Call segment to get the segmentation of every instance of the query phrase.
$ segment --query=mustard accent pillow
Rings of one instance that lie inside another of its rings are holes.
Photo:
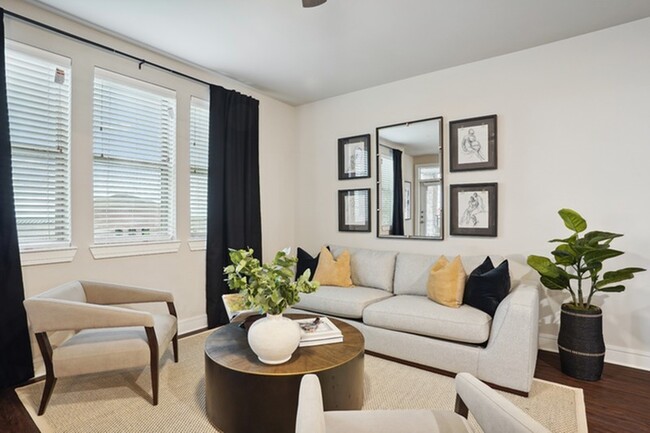
[[[457,308],[462,304],[466,279],[467,276],[459,255],[450,262],[442,255],[435,264],[431,268],[427,286],[428,295],[429,299],[446,306]]]
[[[317,281],[322,285],[349,287],[353,285],[351,280],[350,253],[346,250],[339,255],[338,259],[334,259],[332,254],[327,247],[321,247],[320,256],[313,280]]]

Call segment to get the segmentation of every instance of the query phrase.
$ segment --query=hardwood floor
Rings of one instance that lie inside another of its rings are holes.
[[[587,415],[587,419],[590,433],[615,433],[650,432],[650,371],[639,370],[611,364],[605,364],[602,380],[594,382],[582,381],[570,378],[561,372],[558,354],[544,351],[539,351],[535,377],[583,389]]]
[[[541,351],[539,353],[535,377],[546,380],[582,388],[584,393],[589,429],[590,433],[633,433],[650,432],[650,372],[610,364],[606,364],[602,380],[595,382],[579,381],[564,375],[560,370],[558,354]],[[40,433],[12,389],[0,390],[0,433]]]

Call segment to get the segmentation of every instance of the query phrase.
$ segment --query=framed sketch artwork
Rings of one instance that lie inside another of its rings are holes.
[[[493,169],[497,168],[497,115],[490,115],[476,118],[458,120],[450,122],[450,172],[460,171]]]
[[[470,184],[450,185],[450,235],[482,236],[497,237],[497,231],[498,183],[480,183],[478,184]]]
[[[338,139],[338,179],[341,180],[349,179],[366,178],[370,177],[370,157],[369,153],[370,143],[370,134],[357,136]]]
[[[358,189],[339,190],[338,195],[339,231],[366,232],[371,232],[370,221],[370,188]]]

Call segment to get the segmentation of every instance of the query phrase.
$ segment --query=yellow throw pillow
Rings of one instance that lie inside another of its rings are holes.
[[[462,304],[466,279],[467,276],[459,255],[450,262],[442,255],[439,260],[431,267],[430,273],[427,285],[428,295],[429,299],[446,306],[457,308]]]
[[[350,253],[346,250],[339,255],[338,259],[334,259],[332,254],[325,246],[321,248],[318,264],[313,279],[317,281],[322,285],[348,287],[352,287],[350,264]]]

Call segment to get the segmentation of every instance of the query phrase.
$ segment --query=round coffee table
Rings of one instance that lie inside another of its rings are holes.
[[[318,375],[321,383],[325,410],[359,410],[363,404],[364,354],[364,338],[356,328],[339,320],[331,319],[343,334],[343,342],[339,343],[298,348],[287,363],[276,365],[267,365],[260,362],[248,345],[246,331],[237,325],[231,324],[220,327],[207,338],[205,345],[205,367],[206,409],[209,420],[224,433],[242,433],[261,432],[294,433],[300,381],[303,375],[310,373]],[[312,315],[296,314],[287,314],[291,319],[317,317]]]

